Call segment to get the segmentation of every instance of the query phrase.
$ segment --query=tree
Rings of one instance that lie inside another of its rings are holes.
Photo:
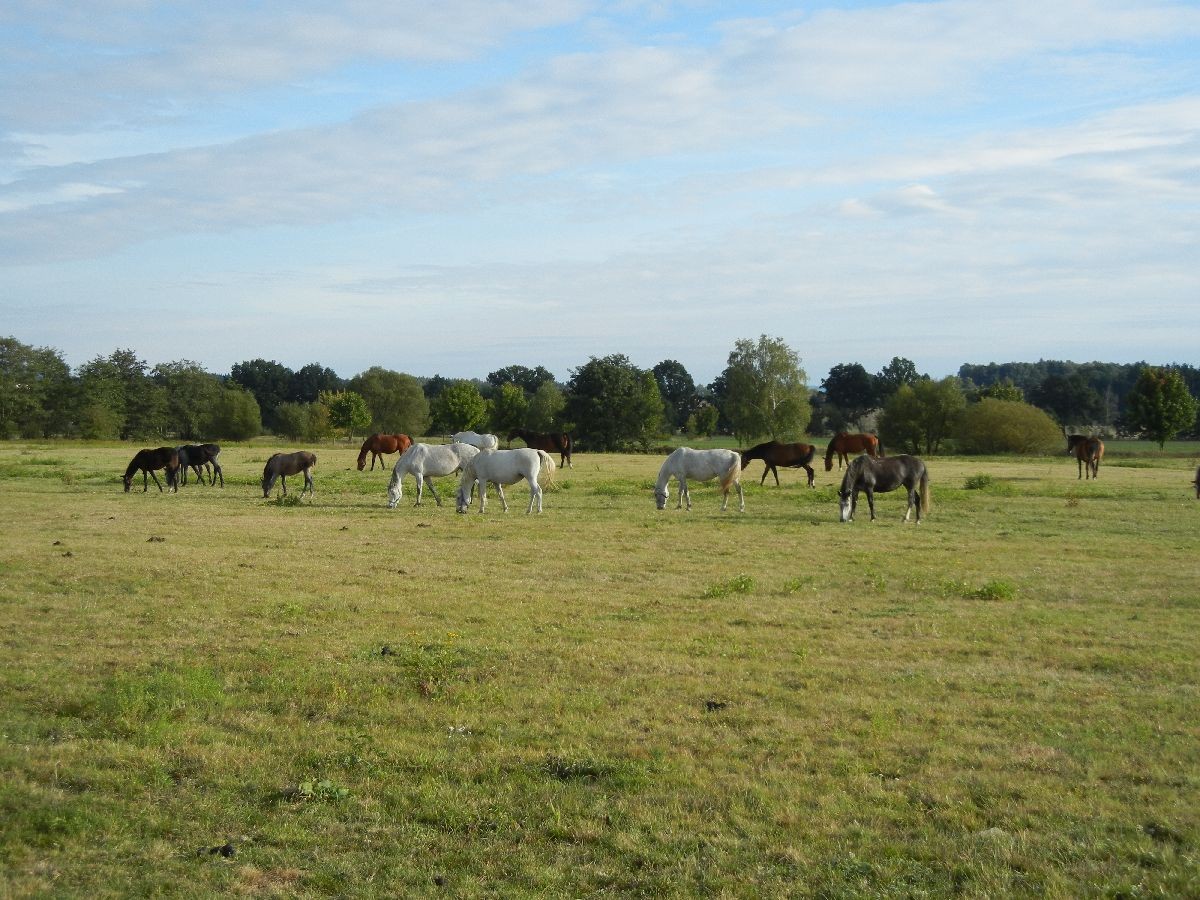
[[[963,412],[957,432],[958,450],[968,454],[986,454],[1009,453],[1027,454],[1048,453],[1060,448],[1062,443],[1062,431],[1045,411],[1023,402],[985,397],[978,402],[968,405]]]
[[[804,433],[811,418],[806,377],[798,356],[782,339],[761,335],[757,342],[746,339],[736,341],[723,374],[726,394],[724,411],[738,437],[745,440],[765,434],[776,440],[795,440]]]
[[[287,397],[288,401],[300,403],[311,403],[316,401],[322,391],[336,392],[346,387],[345,383],[333,370],[318,363],[310,363],[297,370],[291,377]]]
[[[255,398],[260,408],[264,425],[273,430],[276,425],[276,411],[279,405],[292,399],[292,385],[294,374],[289,368],[275,361],[258,358],[253,360],[234,364],[231,369],[230,379],[250,392]]]
[[[543,383],[555,381],[553,375],[541,365],[531,369],[522,365],[510,365],[488,374],[486,380],[489,385],[497,389],[506,384],[514,384],[520,387],[527,397],[534,394]]]
[[[220,379],[203,369],[199,363],[185,360],[154,366],[152,378],[166,391],[168,426],[182,441],[194,441],[202,437],[206,422],[213,417],[213,407],[224,389]]]
[[[329,410],[329,421],[335,429],[340,429],[347,438],[357,434],[365,434],[371,423],[371,411],[364,398],[359,393],[347,390],[336,392],[321,392],[318,402],[324,405]]]
[[[276,432],[290,440],[296,441],[309,438],[309,426],[312,403],[304,403],[288,402],[280,405],[276,411]]]
[[[1061,424],[1093,422],[1102,416],[1104,411],[1103,397],[1091,387],[1077,371],[1069,374],[1050,374],[1029,395],[1031,402],[1052,414]]]
[[[1190,427],[1195,423],[1197,415],[1197,401],[1191,395],[1181,374],[1175,369],[1144,367],[1127,400],[1129,422],[1158,444],[1161,450],[1165,442],[1182,430]]]
[[[664,360],[656,365],[652,370],[664,404],[664,414],[669,424],[674,428],[683,428],[698,402],[696,386],[692,377],[681,363],[675,360]]]
[[[497,387],[490,402],[489,425],[493,432],[502,436],[510,435],[514,429],[523,427],[528,407],[528,403],[524,389],[516,383],[505,383]]]
[[[973,400],[977,402],[987,398],[1018,403],[1024,403],[1024,392],[1009,379],[1004,379],[975,390]]]
[[[209,436],[239,441],[243,441],[256,436],[262,432],[261,413],[257,402],[251,393],[236,385],[225,385],[214,398],[209,409],[207,420],[203,422],[203,429]]]
[[[572,377],[568,384],[566,415],[575,425],[574,432],[577,443],[590,450],[605,451],[624,449],[633,444],[647,445],[662,423],[663,404],[652,372],[640,370],[623,354],[615,354],[602,358],[591,357],[588,363],[572,371]]]
[[[565,407],[566,401],[562,392],[553,381],[545,381],[539,386],[527,405],[524,424],[529,430],[544,432],[559,430],[572,430],[558,420]]]
[[[0,437],[43,437],[68,431],[72,390],[70,369],[59,352],[50,348],[33,348],[10,337],[0,339]]]
[[[435,429],[440,432],[449,433],[471,430],[483,425],[487,416],[487,404],[478,388],[472,381],[459,379],[452,382],[444,388],[430,404]]]
[[[79,402],[81,430],[85,437],[160,438],[165,434],[168,418],[167,397],[165,389],[146,374],[147,365],[133,351],[117,349],[109,357],[97,357],[79,369]],[[115,425],[116,434],[111,433]]]
[[[702,402],[689,417],[686,424],[686,431],[692,435],[709,437],[716,431],[718,419],[718,411],[711,403]]]
[[[413,376],[376,366],[351,378],[347,384],[348,389],[361,395],[366,401],[371,413],[369,427],[372,431],[382,433],[402,433],[412,435],[424,435],[429,424],[430,405],[419,381]]]
[[[911,385],[921,378],[913,362],[905,358],[893,357],[891,361],[874,377],[873,384],[875,396],[874,400],[875,404],[881,404],[903,385]]]
[[[877,406],[878,391],[873,377],[860,363],[836,364],[820,384],[828,405],[832,405],[838,411],[838,415],[833,415],[828,409],[825,414],[830,421],[836,421],[836,428],[842,428],[856,422],[863,416]]]
[[[905,452],[931,454],[938,452],[943,441],[953,433],[967,402],[958,377],[950,376],[939,381],[924,378],[911,385],[905,385],[898,389],[883,407],[879,422],[880,438],[886,446],[902,448]]]

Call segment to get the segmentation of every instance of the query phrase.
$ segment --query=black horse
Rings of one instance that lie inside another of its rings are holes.
[[[286,476],[303,473],[306,486],[302,489],[301,497],[307,490],[311,495],[315,493],[313,488],[312,471],[317,461],[316,455],[308,451],[298,451],[291,453],[276,453],[268,459],[264,468],[262,483],[264,498],[268,497],[276,478],[280,479],[285,497],[286,495]]]
[[[764,468],[760,486],[764,484],[768,472],[774,475],[777,486],[780,485],[777,466],[803,468],[807,474],[808,487],[815,487],[815,474],[811,465],[816,449],[813,445],[802,443],[781,443],[773,440],[755,446],[748,450],[741,452],[743,470],[747,463],[754,460],[764,460]]]
[[[205,468],[207,466],[211,485],[215,484],[218,478],[224,487],[223,474],[218,459],[221,449],[218,445],[210,443],[198,445],[184,445],[176,448],[179,455],[181,479],[183,485],[187,485],[187,472],[190,467],[203,485]]]
[[[162,485],[158,480],[155,471],[161,469],[165,470],[168,488],[173,491],[177,491],[178,473],[180,467],[179,456],[173,447],[160,447],[155,449],[149,448],[140,450],[130,462],[123,477],[124,491],[130,492],[136,472],[140,470],[143,475],[144,493],[148,490],[147,475],[154,480],[160,491],[164,491]]]
[[[509,443],[518,436],[529,448],[541,450],[548,453],[560,453],[560,468],[564,465],[573,468],[571,459],[573,447],[573,441],[570,433],[542,433],[521,429],[513,429],[508,436]]]
[[[840,507],[840,521],[845,522],[852,521],[859,491],[866,492],[872,520],[875,521],[874,492],[888,492],[903,486],[908,491],[908,505],[903,521],[907,522],[912,511],[916,508],[916,522],[920,524],[922,513],[928,513],[930,506],[930,498],[926,466],[920,459],[906,455],[878,459],[863,454],[849,463],[839,491]]]

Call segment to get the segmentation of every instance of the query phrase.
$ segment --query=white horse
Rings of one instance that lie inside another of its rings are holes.
[[[548,484],[552,483],[555,464],[551,456],[544,451],[526,448],[508,450],[482,450],[464,464],[462,475],[457,494],[457,512],[466,513],[470,506],[472,489],[478,482],[481,513],[486,511],[486,491],[488,483],[495,484],[504,510],[509,511],[502,486],[514,484],[523,478],[529,483],[531,495],[527,514],[531,513],[536,500],[538,512],[542,512],[542,489],[538,482],[541,471],[544,467],[548,477]]]
[[[745,511],[744,494],[740,483],[741,463],[740,455],[736,450],[720,449],[698,450],[681,446],[673,451],[661,466],[655,489],[655,496],[658,510],[665,509],[669,496],[669,480],[674,476],[679,482],[680,497],[677,509],[686,501],[688,511],[692,506],[686,479],[691,478],[702,482],[719,478],[723,497],[722,512],[727,508],[730,487],[737,487],[740,511]]]
[[[475,447],[481,450],[496,450],[499,446],[499,442],[497,436],[493,434],[482,434],[472,431],[455,433],[451,438],[452,442],[465,443]]]
[[[395,465],[388,490],[388,508],[394,508],[402,498],[402,477],[411,473],[415,479],[417,495],[416,506],[421,505],[424,485],[428,487],[439,507],[441,502],[431,477],[450,475],[462,468],[464,464],[479,452],[476,447],[460,442],[444,445],[435,445],[415,443],[404,451]]]

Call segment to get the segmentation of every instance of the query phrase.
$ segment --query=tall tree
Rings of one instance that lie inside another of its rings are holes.
[[[652,370],[664,404],[664,414],[669,424],[676,429],[683,428],[699,402],[696,386],[692,377],[682,363],[672,359],[659,362]]]
[[[424,434],[429,425],[430,405],[419,381],[414,376],[375,366],[351,378],[346,387],[364,397],[371,412],[370,429],[375,432],[386,433],[402,433],[414,436]]]
[[[273,430],[276,425],[276,411],[279,405],[290,400],[294,374],[291,369],[275,361],[257,358],[252,360],[234,364],[231,369],[230,379],[250,392],[255,398],[260,408],[264,425]]]
[[[107,357],[99,356],[79,368],[80,431],[84,437],[161,438],[167,428],[168,413],[166,390],[148,377],[146,363],[138,358],[132,350],[118,349]]]
[[[821,385],[827,404],[835,407],[839,415],[835,416],[828,408],[825,415],[831,419],[837,419],[838,427],[845,427],[855,423],[878,405],[878,391],[874,377],[859,363],[834,365]]]
[[[1144,367],[1128,399],[1129,417],[1130,424],[1156,442],[1162,450],[1165,441],[1197,422],[1197,401],[1190,393],[1181,374],[1175,369]]]
[[[198,363],[187,360],[180,360],[175,362],[161,363],[153,368],[153,379],[166,390],[168,425],[182,441],[194,441],[203,437],[204,426],[212,416],[213,407],[224,388],[220,379],[208,372]]]
[[[646,446],[662,424],[663,403],[652,372],[640,370],[622,353],[601,358],[591,357],[588,363],[574,370],[568,385],[566,415],[575,424],[574,433],[579,446],[596,451],[620,450],[634,444]]]
[[[329,420],[333,427],[340,430],[348,438],[354,435],[366,433],[371,423],[371,411],[365,399],[359,394],[353,391],[321,392],[318,401],[329,409]]]
[[[873,383],[875,396],[873,401],[877,406],[882,403],[903,385],[910,385],[918,381],[921,377],[912,361],[902,357],[893,357],[891,361],[874,376]]]
[[[505,384],[514,384],[520,387],[525,393],[527,397],[533,395],[543,383],[554,381],[554,376],[542,366],[531,368],[521,365],[514,364],[489,373],[486,379],[487,383],[493,388],[499,388]]]
[[[436,431],[450,433],[475,429],[483,425],[487,416],[487,403],[474,382],[460,379],[453,381],[440,392],[430,403],[433,420],[433,427]]]
[[[206,419],[203,423],[204,432],[211,437],[240,441],[247,440],[260,434],[262,430],[261,414],[257,402],[252,394],[236,384],[227,384],[222,386],[212,402]]]
[[[547,432],[558,430],[571,430],[567,424],[560,422],[560,417],[565,408],[566,401],[561,389],[552,381],[546,381],[541,384],[530,399],[526,411],[524,426],[532,431]]]
[[[528,408],[525,390],[517,384],[509,382],[499,385],[494,391],[490,403],[489,428],[503,439],[515,429],[523,426]]]
[[[292,402],[301,403],[310,403],[316,401],[322,391],[336,392],[345,388],[345,382],[333,370],[318,363],[311,363],[302,367],[291,376],[287,399]]]
[[[69,367],[57,350],[29,346],[9,337],[0,339],[0,437],[42,437],[68,432],[70,425],[70,406],[73,390]]]
[[[746,339],[736,341],[723,374],[725,382],[725,413],[739,439],[749,439],[762,434],[777,440],[796,440],[803,434],[811,418],[806,377],[798,356],[782,339],[761,335],[757,342]]]
[[[1075,371],[1068,374],[1048,374],[1028,396],[1033,404],[1049,412],[1062,424],[1083,424],[1097,421],[1104,414],[1104,403],[1099,393],[1091,387],[1079,372]]]
[[[965,395],[958,377],[950,376],[939,381],[924,378],[911,385],[905,385],[896,391],[884,406],[879,421],[880,438],[886,446],[903,448],[904,452],[930,454],[939,452],[943,442],[955,432],[966,403]]]

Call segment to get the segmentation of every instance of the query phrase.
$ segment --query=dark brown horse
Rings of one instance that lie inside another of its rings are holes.
[[[209,443],[198,445],[182,445],[176,449],[179,455],[180,469],[180,482],[186,486],[188,468],[193,470],[203,485],[204,481],[205,466],[209,469],[210,485],[214,485],[219,477],[223,488],[223,473],[218,460],[221,449],[218,445]]]
[[[573,468],[571,459],[573,448],[573,441],[569,433],[542,433],[521,429],[513,429],[508,438],[509,442],[518,437],[522,439],[527,447],[550,453],[560,453],[560,467],[565,466]]]
[[[154,471],[161,469],[165,470],[168,488],[177,491],[177,481],[180,465],[178,452],[172,447],[160,447],[155,449],[146,448],[139,451],[130,462],[123,477],[124,491],[129,493],[136,473],[139,469],[143,475],[144,493],[148,490],[147,475],[154,479],[161,493],[163,488]]]
[[[839,431],[831,440],[827,448],[825,459],[825,471],[831,471],[833,456],[837,453],[839,469],[844,461],[848,466],[850,454],[866,453],[870,456],[876,458],[884,456],[883,448],[878,439],[875,435],[866,433],[853,434]]]
[[[1196,498],[1200,500],[1200,467],[1198,467],[1196,473],[1193,483],[1196,487]]]
[[[815,474],[811,464],[817,447],[803,443],[781,443],[773,440],[755,446],[748,450],[741,452],[743,470],[747,463],[753,460],[761,460],[765,463],[760,486],[764,483],[768,472],[774,475],[777,486],[780,484],[778,476],[777,467],[803,468],[807,474],[808,487],[815,487]]]
[[[306,490],[311,494],[315,493],[313,489],[312,471],[315,467],[317,460],[315,453],[304,451],[298,451],[291,453],[276,453],[268,459],[264,468],[262,483],[264,498],[268,497],[276,478],[280,479],[285,497],[286,495],[286,476],[303,473],[306,486],[302,489],[301,498]]]
[[[378,460],[381,470],[385,469],[383,458],[384,455],[398,452],[402,453],[412,445],[412,440],[406,434],[387,434],[377,433],[369,436],[362,446],[357,462],[357,467],[360,471],[364,469],[368,452],[371,454],[371,472],[375,467],[376,460]]]
[[[1083,435],[1067,435],[1067,455],[1073,455],[1077,460],[1079,473],[1078,478],[1084,478],[1086,472],[1088,477],[1094,479],[1098,477],[1098,468],[1104,453],[1104,444],[1099,438]]]

